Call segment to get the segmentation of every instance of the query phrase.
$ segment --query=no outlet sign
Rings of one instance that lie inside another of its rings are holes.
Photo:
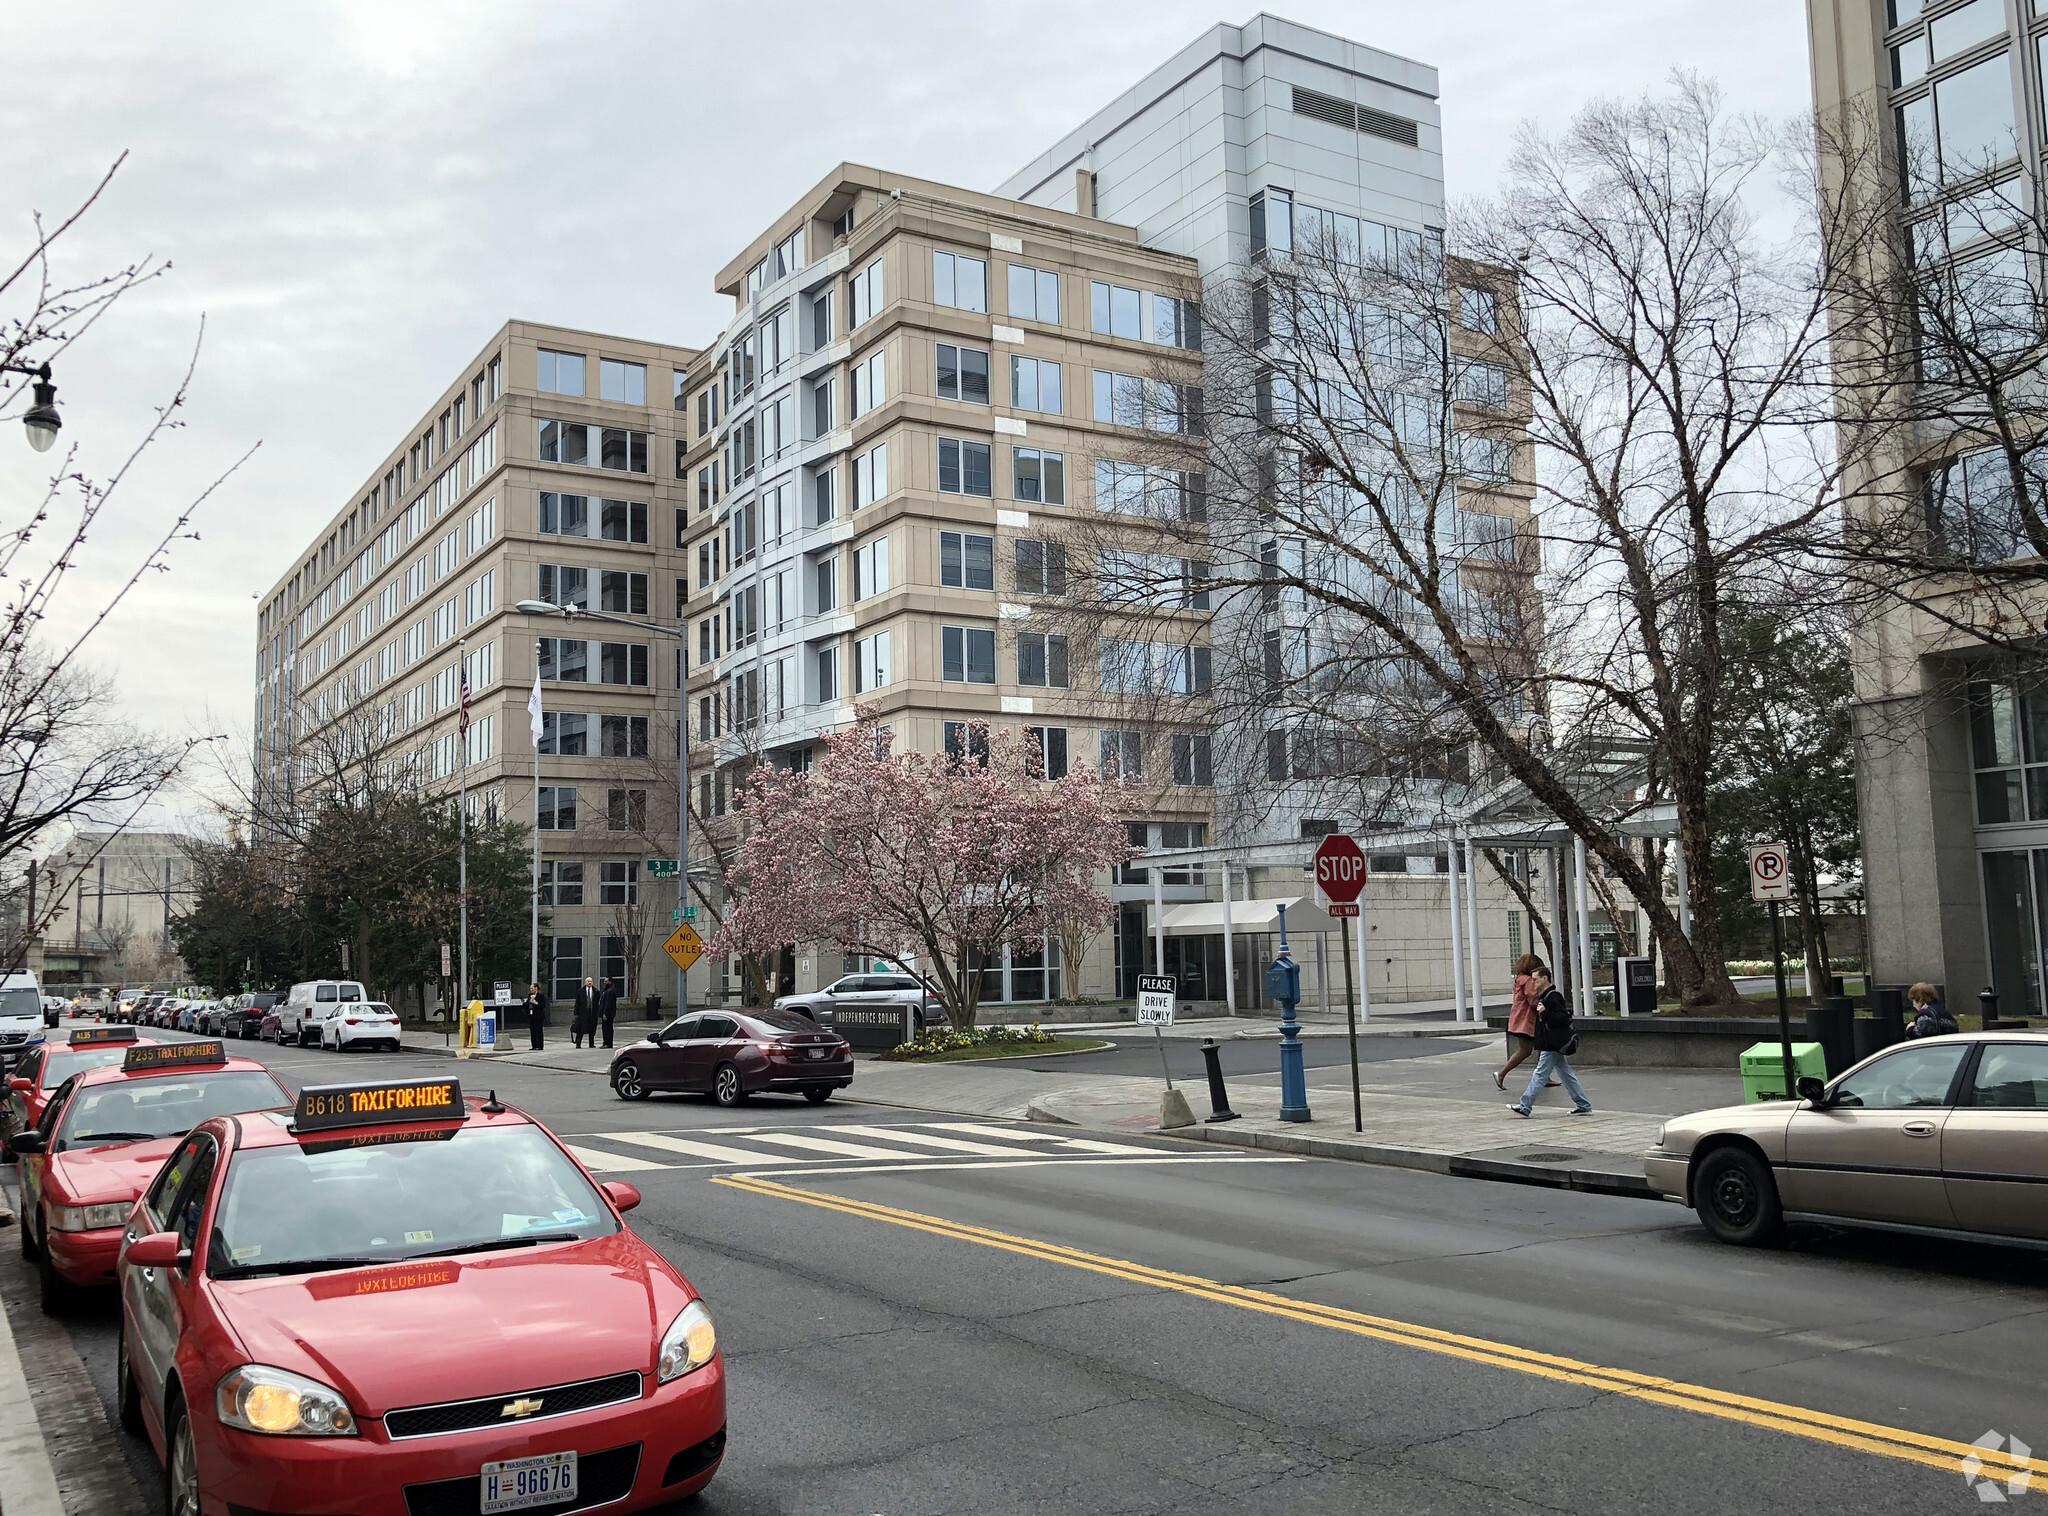
[[[1339,905],[1349,905],[1356,901],[1366,878],[1366,858],[1356,841],[1348,835],[1334,834],[1325,837],[1319,845],[1314,858],[1317,883],[1328,900]]]

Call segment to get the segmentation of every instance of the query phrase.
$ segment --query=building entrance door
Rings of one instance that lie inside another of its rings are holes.
[[[1999,994],[2002,1015],[2039,1015],[2043,1013],[2043,970],[2044,910],[2048,910],[2048,848],[1991,850],[1982,853],[1987,944],[1994,986]]]

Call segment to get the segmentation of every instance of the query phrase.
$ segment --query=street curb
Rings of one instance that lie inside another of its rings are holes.
[[[1236,1128],[1198,1123],[1193,1127],[1148,1132],[1155,1135],[1313,1157],[1432,1172],[1445,1175],[1648,1200],[1664,1199],[1644,1178],[1600,1170],[1561,1167]],[[1034,1101],[1027,1106],[1026,1120],[1068,1126],[1082,1126]]]
[[[1022,1052],[977,1059],[952,1060],[945,1064],[915,1059],[891,1060],[878,1055],[869,1061],[890,1063],[897,1066],[914,1067],[951,1066],[957,1064],[998,1064],[1003,1062],[1042,1058],[1053,1058],[1071,1056],[1085,1056],[1115,1050],[1120,1046],[1112,1040],[1104,1039],[1101,1046],[1082,1049],[1069,1049],[1038,1053]]]

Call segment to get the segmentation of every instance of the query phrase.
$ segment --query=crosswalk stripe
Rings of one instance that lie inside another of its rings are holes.
[[[1072,1150],[1123,1155],[1143,1149],[1131,1144],[1106,1143],[1082,1138],[1068,1137],[1052,1131],[1026,1132],[978,1127],[968,1123],[931,1123],[939,1130],[966,1132],[1018,1142],[1051,1142]]]
[[[986,1156],[1009,1157],[1018,1153],[1016,1149],[1000,1147],[986,1143],[914,1132],[906,1129],[844,1125],[835,1125],[829,1130],[877,1138],[945,1151]]]
[[[774,1143],[806,1150],[827,1153],[842,1157],[873,1159],[897,1159],[916,1155],[879,1147],[837,1141],[794,1133],[773,1133],[764,1131],[753,1135],[749,1141]]]
[[[707,1158],[717,1162],[744,1164],[756,1164],[766,1161],[773,1161],[781,1155],[765,1154],[759,1151],[679,1138],[662,1133],[637,1132],[595,1133],[606,1140],[623,1142],[688,1156]]]
[[[588,1170],[595,1173],[661,1170],[671,1166],[629,1156],[609,1153],[572,1144],[565,1144],[569,1152]]]

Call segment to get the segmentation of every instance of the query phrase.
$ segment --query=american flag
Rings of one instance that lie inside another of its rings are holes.
[[[465,737],[470,726],[471,689],[465,660],[460,669],[458,732]]]

